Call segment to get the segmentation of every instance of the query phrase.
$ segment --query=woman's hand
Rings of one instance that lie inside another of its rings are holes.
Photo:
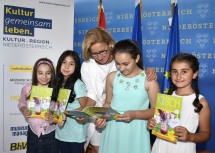
[[[135,120],[135,112],[133,111],[128,111],[123,114],[121,114],[117,115],[116,121],[117,120],[118,120],[126,122],[131,122],[134,118]]]
[[[106,119],[102,118],[100,118],[96,120],[95,123],[96,127],[99,128],[104,128],[106,125]]]
[[[190,141],[190,133],[186,128],[181,126],[178,126],[174,128],[176,138],[179,140],[184,141]]]
[[[153,130],[156,126],[156,121],[154,117],[153,117],[148,120],[148,124],[147,125],[148,129]]]
[[[27,117],[32,115],[31,111],[26,107],[24,106],[22,107],[20,108],[22,109],[20,109],[24,117]]]
[[[146,72],[147,77],[147,81],[152,82],[150,81],[157,80],[157,75],[155,69],[151,68],[146,68],[145,72]]]

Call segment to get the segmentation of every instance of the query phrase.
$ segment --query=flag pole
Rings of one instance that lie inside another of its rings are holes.
[[[173,17],[176,4],[177,4],[177,0],[171,0],[172,12],[171,11],[172,17]]]
[[[172,16],[173,16],[175,8],[175,3],[172,3]]]
[[[142,22],[142,6],[143,8],[142,0],[140,0],[140,18]]]
[[[169,37],[169,42],[168,42],[166,55],[164,71],[163,79],[163,83],[161,88],[161,92],[164,93],[168,93],[168,92],[170,85],[171,75],[170,71],[170,66],[171,58],[180,52],[180,42],[179,29],[178,12],[178,6],[174,0],[174,4],[172,3],[170,4],[173,4],[172,7],[174,10],[173,16],[171,22]]]
[[[132,40],[133,40],[137,41],[140,47],[140,48],[142,52],[142,32],[141,27],[142,29],[142,22],[141,24],[142,18],[141,20],[142,12],[142,0],[135,0],[135,4],[134,19],[134,23],[132,31]]]
[[[100,19],[100,15],[102,4],[102,0],[99,0],[99,4],[98,17],[98,24],[99,26]]]
[[[172,6],[172,12],[171,13],[173,17],[174,14],[175,4],[177,3],[173,3],[171,4]]]

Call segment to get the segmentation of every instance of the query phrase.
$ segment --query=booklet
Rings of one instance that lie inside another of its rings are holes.
[[[32,115],[27,117],[40,118],[45,118],[45,113],[47,113],[49,112],[49,108],[52,94],[53,89],[48,87],[36,86],[32,86],[29,102],[28,100],[28,108],[32,113]]]
[[[156,105],[155,110],[154,117],[156,120],[156,124],[157,122],[155,129],[152,130],[152,134],[156,135],[158,137],[168,141],[176,143],[177,141],[177,140],[174,135],[175,134],[174,129],[174,128],[180,124],[181,110],[182,106],[182,102],[183,98],[181,97],[169,95],[158,93],[157,96],[156,101]]]
[[[76,110],[68,111],[67,110],[67,115],[73,117],[81,117],[89,119],[96,119],[101,118],[112,119],[116,119],[117,117],[120,113],[119,113],[115,110],[111,109],[113,108],[105,107],[98,107],[92,106],[94,107],[87,107],[81,111]]]
[[[55,109],[53,113],[53,117],[56,122],[62,122],[65,110],[66,110],[67,104],[70,96],[71,90],[62,88],[60,88],[59,92],[55,106]]]

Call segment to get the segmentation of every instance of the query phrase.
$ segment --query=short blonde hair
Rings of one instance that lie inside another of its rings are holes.
[[[92,46],[93,45],[97,43],[104,43],[108,45],[109,47],[113,48],[115,43],[114,39],[113,38],[109,32],[102,28],[98,27],[91,29],[87,32],[83,41],[82,48],[83,53],[82,56],[83,54],[83,59],[86,61],[90,59],[90,49]]]

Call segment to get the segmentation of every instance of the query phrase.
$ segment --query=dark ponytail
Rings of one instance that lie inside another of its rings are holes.
[[[193,84],[196,96],[195,101],[194,99],[193,104],[195,108],[195,110],[194,111],[198,113],[199,112],[200,112],[203,107],[204,106],[200,103],[199,98],[200,90],[199,92],[198,80],[198,76],[194,79],[193,80]]]

